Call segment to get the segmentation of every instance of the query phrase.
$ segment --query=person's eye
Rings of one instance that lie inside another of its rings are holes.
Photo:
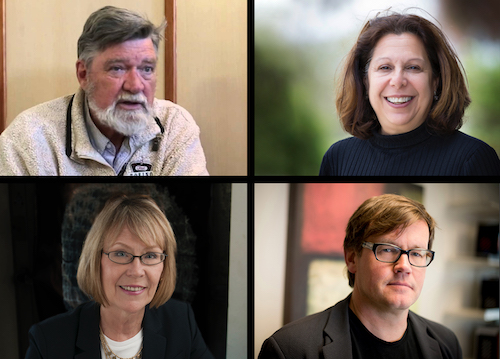
[[[155,68],[152,66],[146,66],[139,69],[141,72],[143,77],[148,78],[152,77],[153,76],[155,72]]]
[[[119,66],[112,66],[109,68],[109,72],[113,73],[114,74],[118,74],[123,73],[125,69],[123,68],[125,67]]]
[[[155,259],[159,256],[155,253],[147,253],[146,255],[145,253],[145,258],[148,259]]]
[[[382,66],[381,67],[380,65],[379,70],[386,71],[390,70],[391,69],[390,66],[384,65]]]
[[[117,257],[125,257],[129,254],[123,251],[115,251],[114,254]]]
[[[384,248],[380,248],[381,252],[386,253],[396,253],[398,250],[396,248],[386,247]]]
[[[416,71],[420,71],[421,68],[419,66],[413,65],[415,66],[408,66],[408,69],[411,70]]]
[[[413,257],[415,257],[419,258],[423,257],[423,253],[422,252],[412,251],[411,253]]]

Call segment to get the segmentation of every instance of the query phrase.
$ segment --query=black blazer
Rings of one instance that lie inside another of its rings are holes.
[[[101,359],[99,334],[100,306],[94,302],[89,302],[79,306],[72,311],[52,317],[31,327],[29,334],[30,344],[26,355],[26,359],[42,358],[47,359],[54,358]],[[212,355],[206,346],[195,321],[194,314],[189,304],[171,299],[167,303],[157,309],[150,309],[146,307],[143,323],[143,359],[170,358],[168,359],[194,358],[213,359]]]
[[[310,359],[314,358],[329,359],[335,358],[346,359],[352,359],[352,352],[348,311],[350,296],[322,312],[305,317],[286,325],[265,341],[259,355],[259,359]],[[439,324],[423,318],[410,311],[409,318],[413,325],[414,330],[423,355],[423,359],[462,359],[462,351],[455,334],[447,328]]]

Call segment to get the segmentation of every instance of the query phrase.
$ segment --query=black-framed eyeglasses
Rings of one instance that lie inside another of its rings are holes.
[[[372,250],[375,255],[376,259],[381,262],[388,263],[393,263],[397,262],[400,258],[403,253],[408,255],[409,262],[412,266],[419,267],[426,267],[432,262],[434,258],[435,252],[427,249],[416,249],[404,250],[396,246],[391,244],[379,243],[363,242],[362,245],[365,248]]]
[[[139,256],[136,256],[130,253],[122,251],[112,251],[107,253],[102,251],[103,254],[107,255],[110,260],[115,263],[120,264],[127,264],[132,263],[135,258],[139,258],[142,263],[146,265],[155,265],[160,263],[164,261],[168,254],[163,253],[149,252]]]

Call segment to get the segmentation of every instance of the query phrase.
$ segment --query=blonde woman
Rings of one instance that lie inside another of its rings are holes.
[[[175,288],[176,274],[176,241],[168,220],[153,200],[146,196],[119,196],[109,200],[96,218],[83,246],[77,276],[79,286],[92,300],[67,313],[56,316],[33,326],[29,331],[30,343],[26,358],[143,358],[213,358],[198,330],[191,307],[187,304],[170,298]]]

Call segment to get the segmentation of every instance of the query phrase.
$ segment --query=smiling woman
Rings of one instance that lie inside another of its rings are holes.
[[[381,128],[380,132],[385,135],[391,135],[408,132],[423,124],[432,105],[433,93],[437,91],[437,79],[433,79],[432,68],[422,43],[417,36],[409,33],[404,33],[399,35],[393,34],[386,35],[381,39],[374,50],[373,57],[368,66],[367,82],[369,91],[369,100],[380,124]]]
[[[110,199],[98,216],[88,234],[83,247],[77,275],[79,287],[96,301],[103,304],[105,308],[110,307],[108,292],[111,292],[110,287],[119,286],[120,282],[110,286],[106,285],[113,273],[113,269],[132,270],[139,264],[144,271],[138,276],[152,281],[148,289],[153,291],[149,299],[144,305],[151,303],[151,307],[158,307],[167,301],[171,296],[175,288],[176,272],[175,256],[176,250],[176,244],[174,235],[169,223],[154,201],[146,197],[130,198],[122,196],[115,199]],[[131,261],[130,265],[120,265],[110,260],[107,255],[101,253],[114,251],[129,252],[135,255],[142,255],[151,252],[158,252],[167,254],[168,258],[162,265],[142,266],[142,261]],[[165,280],[158,286],[160,275]],[[110,273],[109,277],[106,273]]]
[[[494,150],[484,142],[458,131],[462,127],[464,111],[471,102],[459,59],[443,33],[436,25],[417,15],[393,13],[385,16],[378,16],[366,23],[347,58],[338,86],[336,103],[338,115],[345,130],[354,136],[333,144],[324,156],[319,175],[348,176],[405,175],[430,176],[500,175],[500,161]]]
[[[94,300],[79,306],[70,312],[53,317],[33,326],[30,331],[30,346],[25,358],[72,358],[77,353],[85,353],[86,357],[103,358],[125,357],[130,358],[170,358],[177,355],[189,358],[213,358],[198,329],[191,307],[187,304],[171,298],[176,282],[176,241],[171,226],[162,211],[150,197],[120,195],[109,200],[96,218],[88,234],[82,249],[77,276],[79,287]]]

